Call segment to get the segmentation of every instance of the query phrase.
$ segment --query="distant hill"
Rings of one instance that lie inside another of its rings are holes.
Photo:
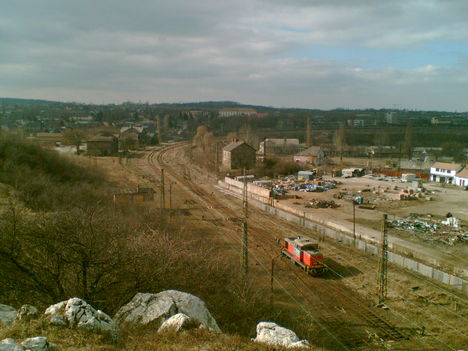
[[[10,104],[24,105],[39,104],[46,105],[55,104],[59,104],[62,102],[37,99],[30,99],[14,98],[10,98],[0,97],[0,105],[12,105]]]

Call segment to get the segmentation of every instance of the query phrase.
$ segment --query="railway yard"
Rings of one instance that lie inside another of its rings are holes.
[[[464,293],[395,265],[389,265],[388,276],[388,297],[385,308],[377,308],[376,285],[378,257],[348,246],[298,225],[275,217],[249,205],[247,225],[249,234],[248,248],[249,270],[247,278],[264,287],[266,292],[265,299],[270,299],[273,308],[280,306],[288,308],[304,326],[301,337],[309,339],[314,350],[459,350],[468,348],[468,298]],[[191,164],[186,151],[188,144],[180,143],[157,147],[120,163],[116,158],[94,158],[95,164],[105,169],[114,180],[129,187],[144,186],[158,188],[161,182],[161,168],[164,169],[166,193],[165,206],[172,213],[177,213],[176,209],[185,211],[185,220],[206,233],[206,237],[217,242],[234,259],[239,259],[242,243],[240,225],[243,209],[242,200],[218,187],[216,177]],[[321,277],[312,277],[286,259],[279,257],[278,239],[301,235],[308,236],[319,241],[328,271]],[[339,212],[343,223],[350,225],[350,206],[343,206],[347,210],[333,209]],[[304,193],[300,193],[303,198],[287,200],[294,206],[304,207]],[[356,222],[360,225],[374,219],[362,214]],[[320,209],[324,216],[333,216],[332,209]],[[462,256],[463,251],[450,251],[450,255]],[[161,203],[158,196],[152,205],[158,207]],[[307,193],[307,196],[319,197],[323,194]],[[462,259],[465,266],[467,260],[465,255]],[[398,209],[402,213],[411,209]]]

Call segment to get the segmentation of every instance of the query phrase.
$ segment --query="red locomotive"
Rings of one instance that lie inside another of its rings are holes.
[[[318,243],[307,237],[292,237],[283,239],[281,243],[281,256],[290,258],[294,263],[302,267],[305,271],[311,275],[318,275],[324,272],[326,269],[323,256],[320,252]]]

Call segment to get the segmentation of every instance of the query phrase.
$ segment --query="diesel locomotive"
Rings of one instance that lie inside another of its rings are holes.
[[[281,239],[281,257],[288,257],[295,264],[301,267],[309,274],[315,276],[323,273],[327,270],[324,261],[323,254],[320,252],[318,243],[307,237],[303,236],[299,237],[292,237]]]

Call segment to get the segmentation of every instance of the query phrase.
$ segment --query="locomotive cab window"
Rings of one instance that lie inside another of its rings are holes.
[[[316,243],[312,243],[310,244],[309,244],[302,246],[302,249],[305,250],[317,251],[319,249],[319,245]]]

